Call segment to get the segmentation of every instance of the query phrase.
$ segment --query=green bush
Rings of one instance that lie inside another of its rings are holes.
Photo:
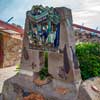
[[[18,74],[20,70],[20,64],[18,64],[17,63],[16,68],[15,72],[16,70],[16,74]]]
[[[85,80],[92,77],[99,76],[100,76],[100,44],[96,43],[81,43],[77,45],[76,46],[76,54],[77,54],[80,65],[81,73],[83,81],[84,80]]]
[[[46,78],[48,75],[48,52],[46,52],[44,53],[45,57],[45,64],[41,71],[40,72],[40,79],[42,79],[42,80]]]

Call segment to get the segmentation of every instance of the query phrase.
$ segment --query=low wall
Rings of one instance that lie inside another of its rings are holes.
[[[96,42],[100,43],[100,36],[96,34],[94,35],[90,34],[92,33],[86,32],[87,31],[82,32],[75,30],[75,39],[76,43],[79,42]]]

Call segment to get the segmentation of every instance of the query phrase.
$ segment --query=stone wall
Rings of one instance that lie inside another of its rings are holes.
[[[93,34],[89,32],[85,31],[82,32],[78,30],[75,30],[75,41],[78,42],[96,42],[100,43],[100,38],[99,34]]]
[[[19,64],[20,62],[21,52],[22,44],[22,40],[20,39],[14,38],[9,35],[3,35],[4,46],[3,49],[4,47],[3,51],[4,49],[4,54],[3,67],[7,67],[13,65]]]

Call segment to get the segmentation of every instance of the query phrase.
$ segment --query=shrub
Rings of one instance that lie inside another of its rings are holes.
[[[40,74],[40,79],[42,79],[42,80],[46,78],[48,75],[48,52],[46,52],[44,53],[45,57],[45,64],[43,68],[41,69]]]
[[[16,74],[18,74],[20,70],[20,64],[18,64],[17,63],[16,68],[15,72],[16,70]]]
[[[81,73],[83,81],[84,80],[85,80],[92,77],[99,76],[100,76],[100,44],[96,43],[81,43],[77,45],[76,46],[76,54],[77,54],[80,65]]]

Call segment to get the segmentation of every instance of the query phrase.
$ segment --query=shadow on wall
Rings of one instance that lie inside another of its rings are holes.
[[[3,66],[4,54],[4,45],[3,36],[0,32],[0,68],[4,67]]]

